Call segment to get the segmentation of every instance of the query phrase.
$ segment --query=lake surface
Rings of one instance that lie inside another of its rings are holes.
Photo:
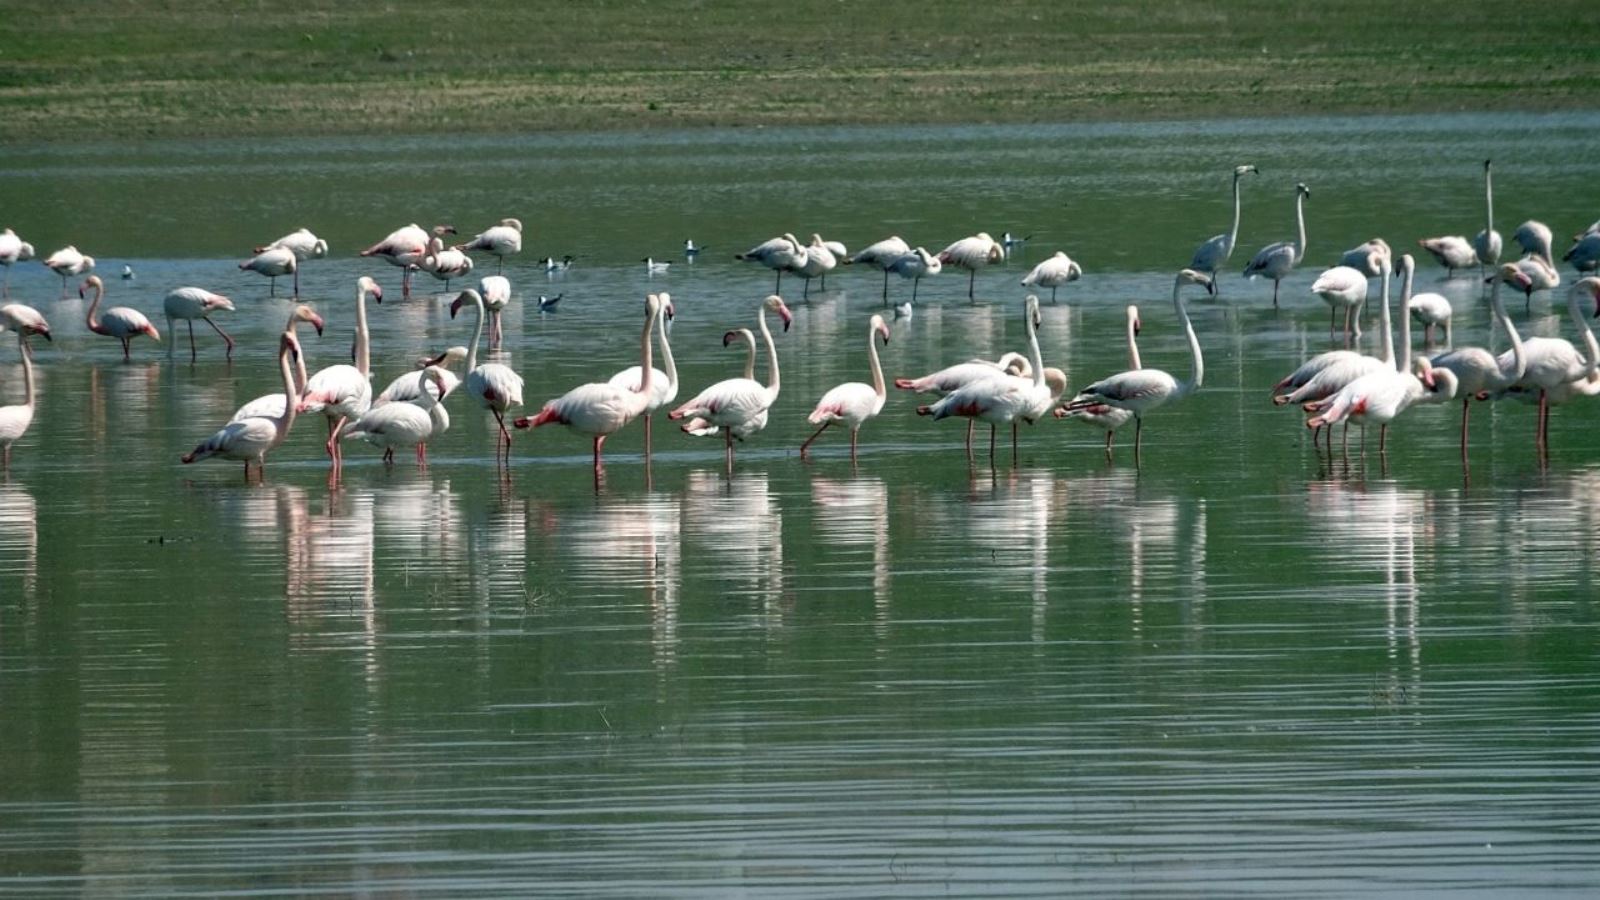
[[[1599,216],[1600,115],[1505,115],[1116,126],[720,132],[527,138],[421,138],[13,148],[0,179],[5,221],[46,252],[69,242],[96,256],[112,303],[158,313],[168,288],[195,283],[233,296],[234,362],[202,326],[199,362],[140,340],[131,363],[81,324],[86,305],[35,262],[12,272],[12,296],[46,312],[56,341],[37,344],[38,414],[0,490],[0,892],[24,895],[394,894],[440,896],[1593,896],[1600,887],[1600,431],[1593,401],[1556,408],[1548,463],[1534,455],[1532,407],[1475,403],[1470,471],[1458,459],[1459,404],[1416,408],[1392,430],[1387,456],[1316,452],[1298,414],[1267,402],[1270,384],[1330,341],[1311,280],[1343,250],[1377,234],[1397,245],[1483,227],[1482,159],[1495,158],[1498,230],[1537,216],[1566,238]],[[356,277],[372,273],[387,292],[369,311],[379,387],[423,353],[470,337],[428,275],[405,301],[396,269],[354,254],[404,222],[452,221],[467,235],[511,214],[528,224],[503,357],[526,377],[529,406],[634,363],[643,292],[670,291],[683,399],[740,366],[722,332],[753,321],[772,276],[730,255],[782,230],[863,245],[893,232],[935,250],[976,230],[1033,235],[1014,259],[980,274],[973,304],[963,274],[929,280],[882,354],[890,378],[1023,347],[1020,275],[1057,248],[1082,261],[1087,275],[1043,307],[1042,354],[1077,386],[1124,368],[1123,305],[1140,304],[1144,363],[1187,375],[1190,359],[1170,303],[1172,276],[1200,240],[1228,227],[1230,168],[1249,161],[1263,173],[1247,182],[1240,244],[1216,298],[1189,301],[1207,361],[1203,391],[1149,418],[1137,470],[1124,432],[1108,465],[1097,430],[1051,419],[1022,429],[1020,459],[963,454],[961,422],[920,419],[902,392],[865,428],[857,466],[838,432],[798,459],[811,405],[833,383],[866,379],[866,318],[883,307],[876,273],[841,270],[806,298],[786,279],[795,327],[778,337],[783,389],[767,430],[741,446],[730,478],[719,445],[658,422],[648,479],[636,425],[609,441],[606,483],[591,480],[588,439],[555,428],[517,434],[509,476],[496,472],[490,419],[457,396],[426,472],[352,443],[342,481],[329,484],[320,420],[302,419],[255,486],[231,463],[177,459],[275,381],[274,338],[289,306],[233,264],[253,246],[307,224],[334,246],[301,276],[330,330],[304,339],[312,369],[347,359]],[[1270,284],[1237,277],[1256,247],[1292,236],[1294,182],[1308,182],[1309,254],[1272,311]],[[1457,344],[1492,342],[1481,284],[1422,259],[1417,284],[1453,301]],[[1575,337],[1562,290],[1509,304],[1523,333]],[[21,368],[2,344],[0,391],[17,403]],[[534,260],[567,253],[574,268],[550,278]],[[678,251],[686,237],[710,248],[691,267]],[[646,276],[645,255],[675,260],[667,275]],[[539,315],[533,299],[559,293],[558,312]]]

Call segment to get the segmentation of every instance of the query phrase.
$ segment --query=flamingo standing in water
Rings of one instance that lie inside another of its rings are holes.
[[[403,269],[402,288],[402,298],[410,298],[411,276],[414,267],[419,266],[430,250],[431,238],[457,233],[453,226],[443,224],[434,226],[431,234],[414,223],[391,232],[385,239],[359,252],[362,257],[378,256]]]
[[[1054,255],[1042,261],[1022,279],[1021,284],[1025,286],[1050,287],[1053,305],[1056,301],[1056,292],[1059,286],[1075,281],[1082,276],[1081,266],[1061,251],[1057,251]]]
[[[32,259],[36,253],[32,244],[20,239],[12,228],[5,228],[0,234],[0,265],[6,268],[3,285],[0,289],[0,297],[9,297],[9,280],[11,268],[15,263]]]
[[[67,279],[93,270],[95,265],[94,257],[82,254],[75,246],[69,245],[45,257],[43,264],[61,277],[62,283],[61,299],[67,299]]]
[[[477,364],[477,351],[483,335],[485,314],[483,297],[475,290],[469,289],[462,292],[451,305],[450,313],[453,320],[461,307],[470,302],[475,312],[474,334],[468,347],[466,385],[467,393],[494,415],[501,434],[496,442],[497,464],[503,457],[505,465],[509,465],[511,437],[505,426],[504,416],[511,408],[522,405],[523,378],[508,366],[493,362]]]
[[[19,353],[23,372],[24,398],[21,404],[0,406],[0,466],[9,471],[13,444],[25,434],[31,424],[35,410],[35,389],[30,347],[27,339],[31,333],[39,333],[49,339],[48,325],[42,332],[29,327],[17,327]]]
[[[222,337],[226,345],[226,357],[230,360],[235,344],[234,340],[210,318],[211,313],[218,310],[235,311],[235,307],[230,298],[196,287],[181,287],[168,293],[164,299],[164,310],[170,333],[175,319],[187,320],[192,363],[198,357],[194,338],[193,321],[197,319],[205,321]],[[168,344],[168,356],[172,355],[175,345]]]
[[[886,306],[890,270],[896,261],[911,252],[909,245],[897,235],[890,237],[867,246],[855,254],[842,260],[843,264],[864,264],[883,272],[882,300]]]
[[[289,314],[284,333],[294,335],[296,339],[293,357],[293,389],[290,394],[274,393],[260,396],[242,405],[234,414],[230,422],[255,417],[276,418],[282,415],[287,396],[292,396],[298,399],[304,391],[308,380],[304,352],[298,341],[297,328],[300,322],[312,324],[319,336],[323,335],[324,321],[311,307],[300,303],[294,307]]]
[[[1526,363],[1524,376],[1518,381],[1516,387],[1539,391],[1539,408],[1535,440],[1536,451],[1548,453],[1548,420],[1551,395],[1576,382],[1594,380],[1600,361],[1600,347],[1580,305],[1580,298],[1588,298],[1595,306],[1595,315],[1600,317],[1600,278],[1590,276],[1579,280],[1570,290],[1568,300],[1569,313],[1583,337],[1587,352],[1587,358],[1567,340],[1560,338],[1529,337],[1522,342]]]
[[[281,246],[270,246],[258,252],[253,258],[239,263],[240,270],[252,271],[269,278],[269,295],[275,297],[275,278],[285,275],[294,275],[294,298],[298,299],[298,259],[293,249]]]
[[[921,278],[941,274],[943,265],[938,257],[931,254],[920,245],[891,263],[886,271],[892,271],[904,279],[909,278],[913,280],[913,294],[910,302],[915,303]]]
[[[370,365],[370,339],[365,301],[369,296],[377,303],[382,303],[382,290],[372,278],[363,275],[358,281],[356,294],[355,365],[339,364],[320,369],[307,382],[298,404],[298,413],[321,412],[328,421],[328,438],[325,446],[335,474],[342,469],[342,451],[339,440],[340,431],[348,421],[359,418],[370,408],[372,400]]]
[[[1260,276],[1270,277],[1274,283],[1273,304],[1277,309],[1280,283],[1304,258],[1307,240],[1303,210],[1303,202],[1309,196],[1310,190],[1303,182],[1295,186],[1298,241],[1284,241],[1271,244],[1258,251],[1243,271],[1245,277],[1251,279]]]
[[[806,262],[808,255],[806,249],[792,233],[784,233],[735,256],[736,260],[755,262],[776,272],[774,295],[781,289],[781,278],[784,271],[792,270]]]
[[[1335,329],[1338,312],[1344,310],[1344,335],[1347,346],[1353,334],[1360,337],[1360,313],[1366,301],[1368,290],[1368,277],[1366,273],[1355,268],[1341,265],[1329,269],[1322,273],[1311,287],[1311,292],[1322,298],[1330,306],[1330,336]]]
[[[430,365],[419,372],[437,391],[437,395],[431,390],[422,391],[417,403],[391,403],[369,409],[342,431],[342,440],[361,439],[384,450],[383,462],[392,466],[395,448],[413,446],[418,468],[427,468],[427,442],[448,430],[450,421],[442,399],[450,393],[442,369]]]
[[[490,319],[488,342],[489,349],[494,350],[500,347],[503,339],[502,320],[502,313],[512,300],[512,287],[508,279],[501,275],[491,275],[480,279],[479,290]]]
[[[1126,409],[1115,408],[1103,403],[1079,408],[1070,412],[1064,407],[1058,408],[1055,414],[1057,418],[1072,418],[1084,424],[1105,430],[1105,453],[1109,461],[1113,457],[1114,433],[1134,418],[1133,413]],[[1137,336],[1141,326],[1137,305],[1127,305],[1126,310],[1126,333],[1129,357],[1129,371],[1143,368],[1137,344]]]
[[[865,421],[879,414],[886,400],[886,387],[876,343],[879,337],[886,347],[891,336],[888,327],[881,315],[874,314],[869,321],[868,354],[872,383],[848,382],[839,385],[826,392],[808,418],[808,422],[821,426],[800,446],[800,454],[803,460],[810,445],[828,428],[835,423],[842,423],[849,428],[852,464],[856,461],[858,432]]]
[[[1012,424],[1013,463],[1018,457],[1016,424],[1019,419],[1032,421],[1052,407],[1059,396],[1060,389],[1053,389],[1047,380],[1036,333],[1041,320],[1038,297],[1029,293],[1024,304],[1024,324],[1028,339],[1029,359],[1032,375],[1031,379],[1006,375],[977,379],[950,393],[935,403],[917,407],[917,414],[932,416],[935,420],[954,415],[987,422],[991,425],[990,458],[994,458],[997,428],[1002,424]],[[1064,390],[1064,375],[1061,383]]]
[[[86,325],[91,332],[116,338],[121,342],[125,361],[129,359],[129,346],[132,339],[142,334],[160,342],[160,333],[143,313],[128,307],[112,307],[97,317],[97,312],[104,294],[104,284],[98,276],[91,275],[79,288],[80,300],[90,289],[96,293],[86,313]]]
[[[429,251],[419,263],[418,267],[444,282],[445,292],[449,291],[450,280],[470,274],[473,269],[473,260],[459,249],[445,247],[441,238],[435,236],[430,240]]]
[[[661,316],[664,305],[657,294],[648,294],[646,301],[648,314],[640,338],[640,379],[630,387],[617,386],[616,380],[581,385],[546,403],[539,413],[532,417],[518,417],[513,424],[520,429],[534,428],[551,423],[566,425],[581,433],[593,436],[593,466],[597,484],[604,474],[603,445],[606,439],[644,412],[650,405],[654,375],[651,344],[652,332]]]
[[[1456,376],[1462,404],[1460,442],[1463,461],[1467,460],[1470,405],[1473,399],[1484,400],[1492,393],[1504,391],[1523,379],[1527,364],[1524,346],[1519,333],[1507,313],[1500,295],[1501,282],[1523,278],[1517,267],[1506,265],[1489,278],[1492,283],[1490,303],[1493,316],[1506,331],[1511,343],[1510,351],[1498,358],[1486,349],[1479,347],[1465,347],[1435,356],[1430,360],[1434,371],[1450,370]]]
[[[897,378],[894,382],[895,388],[920,393],[950,394],[977,380],[1004,375],[1012,375],[1027,379],[1032,378],[1033,367],[1026,357],[1016,352],[1006,352],[995,362],[979,359],[953,365],[918,378]],[[969,418],[965,442],[965,448],[970,456],[976,420]]]
[[[1191,269],[1211,276],[1215,285],[1216,273],[1227,264],[1235,247],[1239,228],[1241,215],[1240,182],[1244,175],[1259,172],[1254,165],[1235,166],[1232,183],[1232,193],[1234,209],[1232,228],[1228,233],[1215,235],[1203,242],[1195,251],[1190,265]]]
[[[954,242],[939,253],[937,259],[944,265],[954,265],[969,271],[969,301],[974,299],[975,278],[977,270],[992,263],[1004,261],[1006,254],[1004,246],[983,231],[975,235]]]
[[[804,279],[803,298],[808,296],[810,279],[821,277],[825,280],[826,273],[837,267],[837,258],[819,235],[814,233],[811,239],[811,243],[804,248],[805,254],[790,270]]]
[[[644,420],[645,454],[648,459],[652,451],[652,421],[654,412],[676,400],[679,387],[677,371],[670,346],[667,324],[675,317],[675,310],[669,293],[655,295],[661,308],[661,317],[656,332],[665,370],[655,370],[652,374],[651,384],[645,409],[642,414]],[[622,391],[638,391],[643,382],[642,371],[639,366],[630,366],[610,378],[608,384]],[[649,314],[650,302],[647,295],[647,319]]]
[[[1447,278],[1453,278],[1457,269],[1466,269],[1479,264],[1476,250],[1468,239],[1462,236],[1442,236],[1418,240],[1419,246],[1428,251],[1440,265],[1447,268]]]
[[[180,458],[185,465],[213,456],[244,462],[244,475],[248,483],[250,475],[250,462],[255,461],[259,474],[264,478],[264,459],[266,454],[280,445],[287,436],[297,415],[296,404],[286,403],[277,417],[257,416],[231,421]],[[298,342],[292,330],[281,334],[278,360],[285,396],[294,392],[294,384],[290,364],[290,356],[299,352]]]
[[[523,223],[517,218],[504,218],[496,225],[475,236],[472,240],[456,245],[454,249],[465,251],[481,250],[495,256],[497,260],[497,274],[503,273],[504,257],[522,252]]]
[[[750,378],[728,379],[714,384],[668,414],[669,419],[676,421],[686,417],[702,419],[708,424],[722,429],[725,437],[725,464],[731,474],[734,455],[732,442],[735,430],[747,428],[755,419],[765,414],[777,399],[780,388],[779,364],[775,345],[765,315],[770,311],[780,316],[785,332],[790,328],[793,316],[781,298],[775,294],[765,298],[758,310],[758,329],[766,344],[769,368],[768,384],[763,385]]]
[[[1134,415],[1136,427],[1135,448],[1135,463],[1139,461],[1142,439],[1142,415],[1201,389],[1204,373],[1202,352],[1181,294],[1184,284],[1200,284],[1210,293],[1214,289],[1211,277],[1190,269],[1183,269],[1174,280],[1173,302],[1187,339],[1192,358],[1192,375],[1189,381],[1181,382],[1161,369],[1143,368],[1123,372],[1092,384],[1085,388],[1065,406],[1068,412],[1083,408],[1104,405],[1129,411]]]
[[[327,256],[329,248],[327,241],[319,238],[308,229],[302,227],[296,231],[279,238],[269,244],[254,249],[255,254],[261,254],[273,249],[288,249],[294,254],[296,264],[291,274],[294,276],[294,297],[299,298],[298,273],[299,264],[309,259],[321,259]]]
[[[450,370],[450,366],[467,358],[469,350],[464,346],[453,346],[434,357],[426,357],[419,361],[419,369],[397,376],[373,400],[374,407],[393,402],[420,403],[425,392],[439,400],[459,386],[461,379]],[[438,368],[439,385],[430,377],[425,374],[429,367]]]
[[[757,353],[757,341],[753,332],[748,328],[743,327],[727,331],[722,338],[724,347],[730,346],[737,340],[742,340],[747,352],[742,378],[751,380],[755,378],[754,370]],[[763,431],[768,422],[768,411],[764,410],[740,426],[730,429],[732,437],[742,442],[751,435]],[[701,418],[695,417],[688,420],[681,426],[681,430],[693,436],[706,437],[715,436],[723,430]]]

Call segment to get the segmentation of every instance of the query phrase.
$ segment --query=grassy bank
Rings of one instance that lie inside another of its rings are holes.
[[[396,0],[378,4],[102,0],[85,4],[12,0],[0,20],[0,141],[97,137],[470,132],[775,124],[1060,121],[1487,109],[1593,108],[1600,100],[1600,6],[1566,1],[1540,5],[1360,0],[1295,6],[1267,0],[1213,3],[968,2],[887,0],[871,4],[802,0],[781,5],[666,0],[662,2],[509,3]]]

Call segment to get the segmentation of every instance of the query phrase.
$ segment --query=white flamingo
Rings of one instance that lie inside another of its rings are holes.
[[[803,299],[809,292],[809,283],[813,278],[822,277],[836,267],[838,259],[819,235],[813,233],[810,244],[805,247],[805,257],[790,270],[804,279]]]
[[[0,265],[6,268],[3,285],[0,289],[0,297],[9,297],[9,280],[11,268],[15,263],[32,259],[36,253],[32,244],[22,240],[9,226],[0,232]]]
[[[35,387],[30,348],[27,339],[31,333],[40,333],[48,339],[49,335],[47,325],[44,331],[37,332],[28,327],[17,328],[18,347],[23,373],[24,397],[22,404],[0,406],[0,458],[0,464],[9,472],[13,444],[23,436],[30,426],[35,412]]]
[[[417,266],[445,283],[444,288],[448,293],[451,280],[464,277],[473,271],[473,260],[461,250],[445,247],[442,238],[435,236],[430,241],[428,253]]]
[[[784,233],[735,256],[737,260],[753,262],[776,271],[775,295],[781,288],[781,278],[784,271],[790,270],[804,263],[807,257],[807,250],[792,233]]]
[[[1531,252],[1509,264],[1516,266],[1525,277],[1518,282],[1525,294],[1525,310],[1531,306],[1531,294],[1536,291],[1545,290],[1553,290],[1561,284],[1559,272],[1545,259],[1543,253]]]
[[[658,369],[653,372],[648,399],[643,413],[646,457],[652,453],[652,427],[653,413],[676,400],[679,387],[678,376],[669,341],[667,323],[675,317],[675,310],[669,293],[660,293],[657,298],[661,311],[662,320],[658,324],[656,332],[665,371]],[[640,366],[631,366],[612,376],[608,383],[622,391],[636,391],[643,382]],[[647,296],[647,318],[651,303]]]
[[[501,345],[503,338],[501,315],[512,299],[512,288],[509,279],[501,275],[492,275],[481,278],[478,288],[490,319],[488,341],[489,350],[498,349]]]
[[[757,353],[757,341],[753,332],[748,328],[742,327],[725,332],[723,339],[724,348],[730,346],[737,340],[742,340],[747,352],[742,378],[751,380],[755,378],[754,370]],[[764,410],[741,425],[729,430],[732,437],[742,442],[750,436],[763,430],[768,422],[768,411]],[[685,421],[681,428],[684,432],[693,436],[707,437],[719,434],[722,430],[719,426],[711,424],[702,418],[694,417]]]
[[[1536,220],[1527,220],[1518,227],[1513,236],[1514,241],[1520,245],[1525,254],[1536,254],[1542,257],[1545,262],[1553,268],[1553,232],[1547,225]]]
[[[298,399],[305,389],[308,379],[304,351],[298,341],[297,329],[299,322],[311,323],[320,337],[323,333],[324,321],[310,306],[300,304],[291,309],[284,332],[296,336],[295,349],[293,356],[293,385],[292,396]],[[234,414],[230,422],[255,417],[277,418],[282,415],[287,395],[280,392],[259,396],[241,406]]]
[[[1496,265],[1500,259],[1503,244],[1501,234],[1494,229],[1493,203],[1492,196],[1491,160],[1486,159],[1484,163],[1484,176],[1486,215],[1485,229],[1473,237],[1474,252],[1478,258],[1481,276],[1483,267]]]
[[[1012,424],[1013,463],[1017,460],[1017,421],[1022,420],[1032,421],[1051,409],[1059,395],[1058,389],[1052,397],[1052,387],[1047,381],[1036,333],[1041,321],[1038,298],[1030,293],[1024,301],[1024,324],[1027,335],[1031,378],[1003,375],[975,380],[952,392],[933,404],[918,407],[917,414],[932,416],[935,420],[954,415],[991,424],[990,458],[994,457],[996,435],[999,425]],[[1062,376],[1061,389],[1066,385]]]
[[[426,357],[419,361],[419,368],[396,377],[373,400],[374,407],[394,402],[419,404],[425,392],[436,399],[440,399],[457,388],[462,380],[448,367],[467,358],[469,350],[464,346],[452,346],[436,356]],[[425,372],[430,367],[438,369],[438,378],[443,388],[443,394],[431,376],[425,378]]]
[[[252,271],[269,278],[270,296],[276,297],[275,286],[276,278],[285,275],[294,275],[294,298],[298,298],[298,258],[291,248],[279,246],[269,246],[259,252],[253,257],[238,264],[241,270]]]
[[[506,256],[520,253],[522,249],[523,223],[518,219],[508,217],[475,236],[472,240],[456,245],[454,249],[466,251],[484,251],[497,258],[497,274],[503,272],[503,263]]]
[[[125,361],[129,359],[129,346],[132,339],[140,335],[146,335],[157,342],[161,340],[159,332],[143,313],[128,307],[112,307],[97,317],[97,312],[104,295],[104,285],[99,277],[91,274],[79,288],[80,299],[90,290],[94,290],[95,296],[86,313],[86,325],[91,332],[116,338],[121,342]]]
[[[254,249],[257,255],[273,249],[287,249],[294,254],[296,263],[291,273],[294,278],[294,296],[299,297],[298,273],[299,263],[312,259],[321,259],[327,256],[329,248],[327,241],[318,237],[307,228],[302,227],[296,231],[283,236],[268,244]]]
[[[915,302],[920,281],[923,277],[935,276],[941,273],[943,265],[937,256],[932,255],[924,248],[920,246],[890,263],[886,271],[893,271],[903,279],[913,279],[913,294],[910,302]]]
[[[1050,287],[1052,304],[1056,303],[1056,292],[1058,287],[1079,279],[1082,274],[1081,266],[1060,250],[1050,257],[1042,261],[1029,272],[1020,282],[1024,286]]]
[[[1135,420],[1135,460],[1138,465],[1142,441],[1142,416],[1202,388],[1204,371],[1202,351],[1180,291],[1187,284],[1200,284],[1210,293],[1214,283],[1208,275],[1189,269],[1179,271],[1174,281],[1173,302],[1187,339],[1192,358],[1192,376],[1187,382],[1181,382],[1163,370],[1143,368],[1123,372],[1092,384],[1080,391],[1066,406],[1068,412],[1101,404],[1133,413]]]
[[[1329,269],[1322,273],[1311,287],[1311,292],[1322,298],[1330,308],[1330,335],[1335,329],[1335,322],[1338,314],[1342,309],[1344,316],[1344,335],[1346,343],[1350,342],[1353,333],[1357,338],[1361,334],[1360,315],[1368,295],[1368,276],[1355,268],[1341,265]]]
[[[912,251],[910,247],[900,236],[895,235],[869,245],[853,255],[840,260],[844,264],[862,264],[882,271],[883,275],[882,299],[886,306],[890,270],[895,262]]]
[[[67,279],[93,270],[95,265],[94,257],[82,254],[74,245],[69,245],[52,253],[42,261],[45,266],[60,276],[62,281],[61,299],[67,299]]]
[[[414,447],[417,467],[425,468],[427,464],[427,442],[449,430],[450,420],[443,402],[450,389],[440,368],[430,365],[418,373],[436,389],[422,391],[417,403],[391,403],[369,409],[342,431],[342,440],[361,439],[374,446],[383,449],[384,464],[392,464],[395,448]]]
[[[1500,293],[1502,281],[1524,278],[1516,267],[1507,265],[1491,276],[1492,285],[1490,299],[1492,314],[1508,334],[1512,348],[1499,358],[1482,347],[1464,347],[1432,357],[1431,364],[1435,370],[1449,370],[1456,376],[1462,404],[1462,415],[1460,439],[1462,456],[1466,459],[1468,444],[1468,428],[1471,401],[1475,398],[1481,401],[1510,388],[1522,379],[1526,371],[1526,355],[1520,334],[1506,312]]]
[[[1105,431],[1105,453],[1108,459],[1112,458],[1115,432],[1135,418],[1130,410],[1112,407],[1103,403],[1079,408],[1069,412],[1065,407],[1056,409],[1057,418],[1070,418]],[[1127,305],[1126,310],[1126,334],[1129,358],[1129,370],[1143,369],[1136,339],[1141,326],[1137,305]]]
[[[20,303],[10,303],[0,306],[0,331],[11,330],[16,332],[42,336],[48,341],[52,341],[50,328],[46,319],[38,310]]]
[[[1339,265],[1355,269],[1368,278],[1380,277],[1383,270],[1382,261],[1388,260],[1392,262],[1393,256],[1392,249],[1383,238],[1372,238],[1342,254]]]
[[[1447,268],[1447,278],[1453,278],[1457,269],[1466,269],[1480,264],[1474,245],[1462,236],[1442,236],[1418,240],[1419,246],[1428,251],[1440,265]]]
[[[226,343],[226,357],[230,360],[235,344],[234,340],[210,318],[211,313],[220,310],[235,312],[235,307],[230,298],[197,287],[180,287],[168,293],[162,302],[170,334],[173,329],[174,320],[182,319],[187,321],[192,363],[198,357],[194,340],[193,321],[197,319],[206,321]],[[168,344],[168,356],[172,355],[175,344]]]
[[[650,404],[655,371],[652,358],[651,337],[664,307],[658,294],[648,294],[646,300],[648,314],[640,338],[640,379],[629,387],[618,386],[614,381],[589,383],[581,385],[550,401],[533,417],[520,417],[513,422],[518,429],[535,428],[548,424],[562,424],[593,437],[593,465],[596,482],[604,476],[603,445],[606,439],[646,411]]]
[[[1310,194],[1309,188],[1302,182],[1295,186],[1298,241],[1284,241],[1271,244],[1259,250],[1247,265],[1243,272],[1245,278],[1253,279],[1258,276],[1270,277],[1274,283],[1273,303],[1277,309],[1280,283],[1304,258],[1307,242],[1303,206],[1304,201]]]
[[[279,415],[273,417],[257,416],[231,421],[198,445],[180,460],[187,465],[212,456],[244,462],[244,478],[249,482],[251,461],[256,462],[259,475],[264,476],[264,461],[266,454],[281,444],[287,436],[297,416],[296,404],[285,404]],[[293,393],[294,386],[289,357],[298,352],[298,343],[293,332],[285,332],[280,336],[279,367],[285,394]]]
[[[462,306],[470,303],[475,313],[474,333],[468,348],[466,384],[466,392],[495,417],[500,434],[496,442],[497,460],[509,465],[511,437],[505,425],[505,415],[509,410],[522,404],[523,378],[506,365],[493,362],[477,364],[477,353],[484,331],[485,307],[483,298],[477,291],[469,289],[462,292],[451,305],[450,313],[453,320]]]
[[[1453,309],[1449,300],[1441,294],[1430,292],[1414,295],[1409,301],[1408,310],[1412,319],[1424,327],[1424,347],[1431,346],[1433,342],[1433,329],[1442,325],[1445,346],[1453,345],[1452,322]]]
[[[954,265],[969,271],[969,300],[974,299],[975,278],[977,270],[990,264],[1003,261],[1006,255],[1004,246],[983,231],[975,235],[954,242],[939,253],[937,259],[944,265]]]
[[[1208,275],[1216,282],[1216,274],[1228,263],[1235,247],[1241,219],[1241,205],[1240,182],[1244,175],[1259,172],[1254,165],[1235,166],[1232,181],[1233,215],[1232,226],[1229,232],[1215,235],[1200,244],[1195,250],[1189,268]]]
[[[1595,304],[1595,314],[1600,316],[1600,279],[1592,276],[1581,279],[1570,288],[1568,300],[1569,314],[1583,336],[1587,352],[1587,357],[1568,341],[1561,338],[1528,337],[1523,342],[1523,350],[1526,357],[1526,370],[1516,386],[1539,392],[1540,397],[1535,439],[1536,451],[1548,452],[1548,419],[1551,393],[1573,382],[1586,381],[1594,377],[1600,364],[1600,347],[1580,306],[1580,299],[1587,298]]]
[[[747,428],[755,419],[769,410],[779,395],[780,377],[777,352],[766,318],[768,311],[778,314],[787,332],[794,318],[780,296],[773,294],[765,298],[758,309],[758,329],[766,345],[769,366],[768,383],[764,385],[751,378],[734,378],[715,383],[669,413],[669,419],[698,418],[723,430],[725,441],[725,465],[731,473],[734,455],[732,442],[735,430]]]
[[[1563,256],[1563,261],[1570,263],[1579,273],[1595,271],[1600,268],[1600,231],[1591,231],[1577,235],[1572,246]]]
[[[370,276],[363,276],[358,280],[356,293],[354,365],[338,364],[321,369],[310,377],[300,398],[297,411],[301,413],[322,413],[328,423],[328,437],[325,447],[336,474],[342,467],[342,451],[339,440],[340,429],[349,421],[359,418],[371,407],[372,393],[370,370],[370,340],[366,307],[368,297],[381,304],[383,291]]]
[[[435,225],[430,233],[413,223],[392,232],[382,240],[360,252],[361,257],[378,256],[403,270],[402,287],[402,298],[410,298],[412,268],[419,266],[430,249],[431,238],[456,233],[456,229],[449,225]]]
[[[878,337],[886,347],[890,337],[888,326],[880,315],[874,314],[869,321],[868,354],[872,383],[848,382],[836,386],[825,393],[807,419],[810,423],[821,426],[801,444],[800,455],[805,458],[809,446],[833,424],[842,422],[850,431],[851,461],[856,461],[858,433],[864,421],[879,414],[886,400],[886,387],[876,344]]]

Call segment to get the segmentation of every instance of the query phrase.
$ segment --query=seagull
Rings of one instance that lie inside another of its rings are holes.
[[[671,263],[663,261],[656,261],[652,258],[648,257],[642,260],[646,265],[647,274],[665,274],[668,270]]]
[[[684,254],[688,263],[693,263],[698,255],[704,248],[696,245],[692,239],[686,239],[684,243]]]
[[[540,312],[553,312],[556,306],[565,294],[558,294],[554,297],[550,297],[541,294],[538,299],[538,307]]]
[[[125,264],[121,273],[121,278],[124,280],[132,280],[136,277],[134,271],[131,266],[131,265]]]
[[[542,263],[547,273],[558,273],[566,271],[571,265],[575,257],[571,255],[565,255],[562,259],[558,260],[548,257],[543,259]]]
[[[1008,231],[1003,233],[1001,243],[1007,256],[1024,245],[1034,235],[1017,236]]]

